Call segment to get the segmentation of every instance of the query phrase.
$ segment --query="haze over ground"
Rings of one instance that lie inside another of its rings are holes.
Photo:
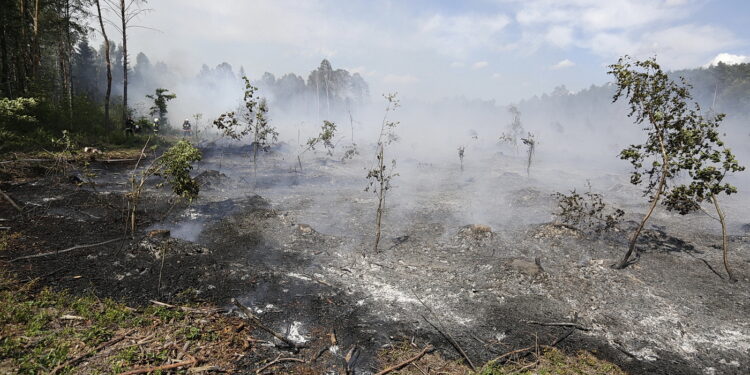
[[[331,60],[334,66],[360,73],[370,85],[373,96],[396,90],[406,97],[417,97],[429,100],[458,96],[495,100],[500,103],[507,103],[550,91],[562,83],[573,91],[609,81],[605,68],[624,53],[640,58],[656,56],[666,69],[694,68],[715,61],[717,57],[726,62],[748,62],[750,33],[746,26],[750,3],[742,1],[679,0],[627,0],[609,1],[581,0],[556,1],[544,0],[518,1],[507,0],[447,1],[239,1],[163,0],[146,3],[153,11],[139,17],[137,24],[153,29],[134,29],[129,35],[131,50],[143,52],[155,61],[161,60],[188,76],[196,75],[203,63],[213,66],[225,61],[257,78],[264,72],[306,74],[324,58]]]

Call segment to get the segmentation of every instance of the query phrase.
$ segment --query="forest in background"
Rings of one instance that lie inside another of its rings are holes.
[[[210,103],[217,98],[236,98],[242,87],[241,78],[245,74],[243,66],[236,71],[229,63],[222,63],[213,68],[205,65],[193,76],[184,77],[161,61],[153,62],[143,53],[136,53],[133,62],[129,57],[139,46],[127,46],[127,34],[133,20],[146,10],[142,1],[95,0],[20,0],[2,3],[0,39],[0,152],[37,148],[56,148],[63,129],[88,144],[125,144],[129,142],[122,131],[125,117],[148,118],[151,104],[146,97],[158,88],[168,88],[188,108],[210,114],[226,110],[225,103]],[[327,59],[306,77],[292,73],[276,76],[270,72],[250,79],[260,88],[260,95],[268,98],[272,111],[289,112],[315,117],[330,117],[332,113],[345,113],[369,102],[369,86],[359,74],[333,68]],[[551,93],[520,101],[518,105],[528,122],[548,125],[552,129],[563,133],[568,129],[584,127],[592,131],[606,131],[608,120],[624,118],[622,108],[611,104],[613,86],[606,84],[571,93],[562,85]],[[672,76],[683,76],[694,86],[693,93],[704,109],[729,113],[728,121],[750,118],[750,64],[720,65],[672,72]],[[96,48],[88,39],[95,33],[100,40],[104,26],[118,32]],[[111,86],[107,96],[107,68],[110,64]],[[492,104],[496,113],[506,110],[506,106]],[[194,114],[182,110],[178,113],[184,117]],[[506,126],[498,119],[498,127]]]

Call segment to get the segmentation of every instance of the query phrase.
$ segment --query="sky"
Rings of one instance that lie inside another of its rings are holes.
[[[186,75],[196,75],[203,63],[214,66],[226,60],[237,70],[241,65],[252,79],[268,71],[276,75],[292,72],[305,76],[325,58],[336,68],[359,72],[370,85],[372,96],[397,90],[402,97],[435,100],[459,96],[507,103],[551,91],[555,86],[564,85],[572,91],[607,82],[607,67],[625,53],[640,58],[655,56],[666,69],[694,68],[720,60],[733,63],[750,61],[750,30],[747,26],[750,12],[750,1],[740,0],[441,0],[388,1],[382,0],[152,0],[145,5],[152,10],[140,16],[134,23],[145,27],[132,29],[128,44],[132,55],[141,50],[153,61],[162,61]]]

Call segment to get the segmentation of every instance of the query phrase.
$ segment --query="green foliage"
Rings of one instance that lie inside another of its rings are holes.
[[[568,195],[558,192],[552,195],[558,200],[558,210],[552,213],[564,224],[572,226],[582,230],[592,230],[597,233],[612,230],[621,222],[624,215],[624,211],[620,209],[614,209],[608,208],[601,194],[591,192],[589,185],[589,190],[582,195],[573,190]]]
[[[665,181],[662,189],[666,196],[663,203],[668,209],[684,214],[699,208],[699,204],[708,198],[722,193],[729,194],[736,192],[736,187],[724,182],[725,174],[744,170],[733,154],[720,139],[718,128],[725,115],[715,114],[704,117],[698,104],[694,102],[690,90],[691,86],[681,77],[677,83],[664,73],[654,59],[633,62],[627,55],[612,66],[609,73],[615,75],[617,88],[613,101],[626,97],[630,108],[629,116],[634,118],[636,124],[642,124],[648,135],[645,143],[631,146],[621,151],[619,158],[630,161],[634,168],[631,177],[631,183],[639,185],[646,176],[648,182],[644,190],[644,195],[654,195],[662,176]],[[670,181],[682,172],[687,172],[691,180],[688,184],[670,186]]]
[[[391,186],[390,182],[392,178],[399,175],[392,172],[387,172],[384,151],[386,146],[399,139],[395,133],[395,129],[400,122],[389,121],[387,116],[391,112],[396,110],[400,105],[396,92],[384,95],[388,103],[385,110],[386,114],[381,125],[381,129],[377,144],[378,146],[378,153],[376,157],[377,164],[375,168],[369,170],[366,177],[369,181],[368,185],[364,191],[368,191],[372,190],[376,195],[389,190]],[[395,169],[396,161],[391,160],[392,169]]]
[[[399,139],[394,131],[399,122],[389,121],[388,115],[399,107],[400,103],[396,93],[391,93],[384,96],[388,103],[385,110],[385,114],[382,123],[377,145],[376,166],[368,171],[367,177],[368,185],[364,191],[372,191],[378,198],[378,206],[376,210],[376,218],[374,251],[378,252],[379,241],[380,243],[382,218],[385,208],[386,193],[391,187],[391,179],[399,174],[394,173],[396,162],[394,158],[391,162],[391,170],[386,170],[385,153],[386,146]]]
[[[197,198],[200,188],[198,182],[189,175],[192,168],[192,163],[202,160],[202,155],[200,151],[188,141],[181,140],[165,151],[152,168],[154,168],[153,174],[163,177],[170,186],[175,194],[183,198],[191,200]]]
[[[30,123],[36,123],[37,121],[36,117],[32,114],[32,110],[38,105],[38,100],[34,98],[22,98],[11,99],[9,98],[0,98],[0,127],[15,127]]]
[[[227,112],[220,115],[213,123],[225,136],[235,140],[239,140],[252,132],[255,118],[254,114],[258,105],[258,101],[255,97],[256,87],[252,85],[247,77],[243,76],[245,84],[243,99],[243,107],[237,111]]]
[[[268,151],[269,147],[278,140],[278,133],[275,128],[271,126],[268,120],[268,108],[266,98],[261,98],[258,103],[257,111],[255,114],[254,143],[254,149],[256,156],[258,149]]]
[[[157,115],[161,122],[165,122],[168,111],[167,106],[168,101],[175,99],[176,95],[172,93],[168,93],[169,89],[160,88],[156,88],[154,95],[146,95],[146,97],[153,100],[153,104],[149,109],[149,113],[152,117]]]
[[[240,140],[250,133],[254,135],[253,143],[254,155],[257,156],[257,151],[262,150],[267,151],[271,144],[277,141],[279,133],[269,124],[268,117],[268,106],[265,98],[256,99],[255,94],[257,87],[253,86],[247,76],[242,76],[245,83],[242,107],[237,111],[222,113],[213,123],[222,133],[225,136],[235,140]]]
[[[314,150],[317,145],[322,142],[324,147],[327,151],[328,155],[332,155],[333,150],[335,146],[332,142],[335,134],[336,128],[335,123],[325,120],[324,121],[321,130],[320,134],[316,137],[308,139],[307,143],[308,149]]]

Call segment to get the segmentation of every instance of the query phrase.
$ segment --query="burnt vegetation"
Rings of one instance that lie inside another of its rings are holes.
[[[608,68],[614,83],[572,93],[562,86],[547,94],[510,105],[454,100],[471,114],[457,117],[447,103],[424,105],[391,92],[371,115],[369,87],[361,74],[334,67],[326,58],[307,75],[265,73],[253,79],[225,62],[187,77],[133,49],[128,36],[150,12],[147,1],[19,1],[0,4],[0,367],[0,373],[38,374],[121,373],[475,374],[594,373],[738,373],[749,367],[747,314],[749,245],[741,173],[746,169],[728,144],[733,143],[721,105],[748,118],[749,63],[668,73],[653,59],[638,60],[625,55]],[[632,125],[627,137],[600,135],[619,127],[596,122],[619,117]],[[577,154],[598,141],[608,153]],[[619,173],[609,161],[630,163],[630,174]],[[557,192],[592,177],[585,190]],[[387,76],[384,82],[417,82],[409,77]],[[93,32],[104,41],[98,49],[88,44]]]

